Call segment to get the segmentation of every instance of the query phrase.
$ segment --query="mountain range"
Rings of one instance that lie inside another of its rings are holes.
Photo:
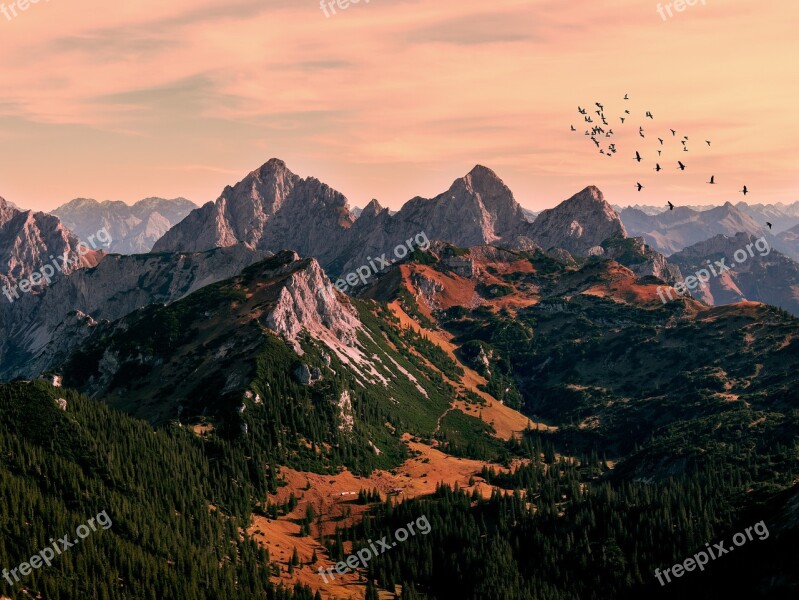
[[[185,198],[165,199],[152,197],[141,200],[131,206],[119,201],[110,201],[98,202],[92,199],[77,198],[55,209],[51,212],[58,217],[64,225],[80,238],[84,239],[102,229],[107,231],[112,240],[106,251],[113,253],[128,254],[148,253],[157,240],[174,225],[181,221],[196,205]]]
[[[693,294],[663,303],[660,293],[707,265],[772,236],[731,203],[701,213],[685,207],[657,215],[626,208],[620,217],[597,187],[589,186],[531,220],[496,173],[480,164],[433,198],[414,197],[393,214],[373,199],[356,217],[343,194],[272,159],[169,228],[148,253],[94,253],[35,292],[0,307],[0,495],[9,500],[0,518],[0,554],[9,566],[36,552],[46,531],[69,531],[85,498],[108,507],[115,526],[15,589],[0,579],[0,593],[48,597],[271,598],[285,600],[359,599],[538,598],[790,597],[799,585],[796,573],[799,494],[798,414],[799,306],[799,266],[776,247],[752,254]],[[0,199],[0,254],[11,282],[29,276],[50,253],[75,251],[79,239],[54,216],[17,210]],[[662,590],[652,573],[761,520],[771,535]],[[424,517],[431,532],[399,541],[384,555],[329,582],[317,573]],[[106,203],[89,227],[117,227],[123,238],[133,239],[123,207]],[[369,275],[344,293],[333,283],[368,267]],[[73,215],[91,212],[91,201],[73,201]],[[53,522],[32,520],[30,507],[41,507]]]

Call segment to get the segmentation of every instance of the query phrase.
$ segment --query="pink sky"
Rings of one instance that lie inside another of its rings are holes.
[[[750,187],[749,203],[799,201],[797,159],[799,80],[797,76],[799,5],[795,0],[705,0],[663,21],[652,0],[583,0],[568,2],[517,0],[364,0],[326,19],[316,0],[235,0],[230,4],[200,0],[138,0],[42,0],[10,20],[0,15],[0,195],[23,207],[49,210],[77,196],[133,202],[148,196],[185,196],[201,205],[272,157],[281,157],[296,174],[320,178],[361,207],[373,197],[394,209],[415,195],[434,196],[478,162],[495,170],[523,205],[534,210],[552,206],[592,183],[613,203],[708,204],[742,200],[741,186]],[[619,153],[608,160],[585,136],[568,131],[581,125],[576,105],[590,107],[602,101],[616,131]],[[662,161],[665,171],[654,174],[657,139],[672,127],[690,138],[689,153],[678,153],[678,143]],[[626,107],[634,114],[625,132],[616,117]],[[683,174],[675,170],[678,157],[689,166]],[[646,157],[640,165],[631,159],[637,149]],[[638,138],[637,125],[644,125],[646,139]],[[637,180],[647,186],[639,194],[633,187]],[[704,184],[713,173],[719,185]]]

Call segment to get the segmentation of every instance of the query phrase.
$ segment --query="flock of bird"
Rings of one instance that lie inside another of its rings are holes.
[[[596,110],[592,109],[589,115],[589,109],[578,106],[578,113],[583,116],[585,125],[590,128],[585,130],[584,135],[594,143],[599,153],[611,158],[618,152],[615,142],[608,141],[606,147],[599,141],[612,139],[615,134],[608,121],[603,104],[595,101]],[[657,149],[658,157],[662,157],[662,152],[666,147],[664,138],[668,139],[668,133],[661,137],[655,136],[658,141]],[[625,108],[623,116],[618,116],[621,125],[625,126],[625,121],[632,118],[631,111]],[[689,152],[688,144],[689,140],[688,136],[682,136],[680,142],[683,152]],[[686,165],[681,160],[677,160],[677,170],[686,171]],[[637,150],[633,159],[640,164],[644,158]],[[658,160],[652,170],[658,172],[665,170]],[[644,127],[639,125],[638,133],[641,138],[646,138]],[[654,121],[654,117],[651,111],[646,111],[644,117]],[[745,197],[750,191],[745,184],[740,191]],[[711,175],[707,184],[716,185],[715,175]],[[640,182],[636,182],[635,186],[639,192],[645,188]],[[677,139],[677,130],[669,129],[672,138]],[[674,205],[668,201],[669,210],[674,210]],[[711,140],[705,140],[706,146],[711,147]],[[578,132],[575,126],[571,125],[571,132]],[[623,101],[629,101],[629,97],[626,93]],[[594,114],[598,115],[595,120]],[[767,223],[770,229],[771,224]]]

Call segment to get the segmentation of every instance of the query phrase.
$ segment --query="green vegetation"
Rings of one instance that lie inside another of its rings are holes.
[[[218,440],[202,441],[184,428],[171,426],[160,430],[68,390],[53,388],[43,382],[0,384],[0,528],[0,565],[11,570],[46,546],[50,538],[73,537],[76,527],[105,509],[112,522],[111,529],[99,530],[55,558],[51,566],[34,570],[13,588],[0,578],[0,592],[20,599],[25,588],[42,594],[44,598],[171,599],[263,598],[312,600],[311,589],[279,590],[269,583],[269,555],[239,533],[248,524],[250,504],[273,484],[239,451]],[[58,409],[55,398],[67,399],[67,411]]]

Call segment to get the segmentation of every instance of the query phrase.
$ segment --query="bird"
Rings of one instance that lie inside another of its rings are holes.
[[[661,138],[658,138],[659,141],[662,146],[664,142],[665,141]]]
[[[599,150],[600,154],[605,154],[604,150],[602,149]]]
[[[685,170],[685,165],[680,161],[678,161],[679,169],[681,170]]]
[[[596,114],[601,115],[602,115],[602,111],[601,110],[597,110],[596,112],[595,110]]]
[[[706,182],[710,184],[715,184],[715,177],[716,176],[712,175],[709,182]]]
[[[643,187],[645,187],[641,184],[637,182],[636,185],[638,191],[640,192]]]
[[[653,116],[651,112],[649,111],[646,112],[646,117],[653,119]]]
[[[667,201],[667,205],[669,206],[669,210],[673,210],[674,209],[674,205],[669,201]]]
[[[642,138],[646,136],[644,136],[643,128],[639,126],[639,134]]]
[[[625,109],[625,114],[630,114],[630,111]]]
[[[602,104],[598,102],[597,102],[594,104],[602,110],[604,110],[604,108]]]
[[[688,140],[688,136],[684,136],[683,139]]]
[[[746,185],[744,185],[742,190],[740,191],[745,195],[747,195],[749,191]]]
[[[582,108],[578,106],[578,112],[581,114],[585,115],[586,113],[586,109]]]
[[[709,146],[711,145],[711,141],[707,140],[706,141],[707,145]]]
[[[591,117],[590,116],[586,116],[585,119],[585,121],[589,123],[593,123],[593,121]]]
[[[656,166],[654,170],[656,170],[658,172],[662,169],[659,164],[660,163],[656,163]]]
[[[772,230],[772,224],[770,222],[766,222],[766,223],[770,230],[771,228]]]
[[[658,150],[658,154],[660,157],[661,153],[661,150]]]
[[[682,145],[685,146],[687,142],[685,140],[681,140]]]
[[[601,116],[603,124],[607,125],[608,123],[605,118],[604,115]]]
[[[628,95],[629,94],[625,94],[624,99],[625,100],[629,100]]]
[[[576,131],[575,127],[572,125],[571,126],[571,131]]]
[[[669,130],[672,132],[673,136],[677,135],[676,134],[676,131],[672,129]]]
[[[639,152],[637,151],[636,150],[636,155],[634,158],[634,160],[636,160],[640,163],[642,159]]]
[[[625,118],[624,117],[620,117],[621,123],[623,124],[625,120]]]
[[[682,149],[686,152],[688,152],[688,151],[687,147],[685,147]]]

